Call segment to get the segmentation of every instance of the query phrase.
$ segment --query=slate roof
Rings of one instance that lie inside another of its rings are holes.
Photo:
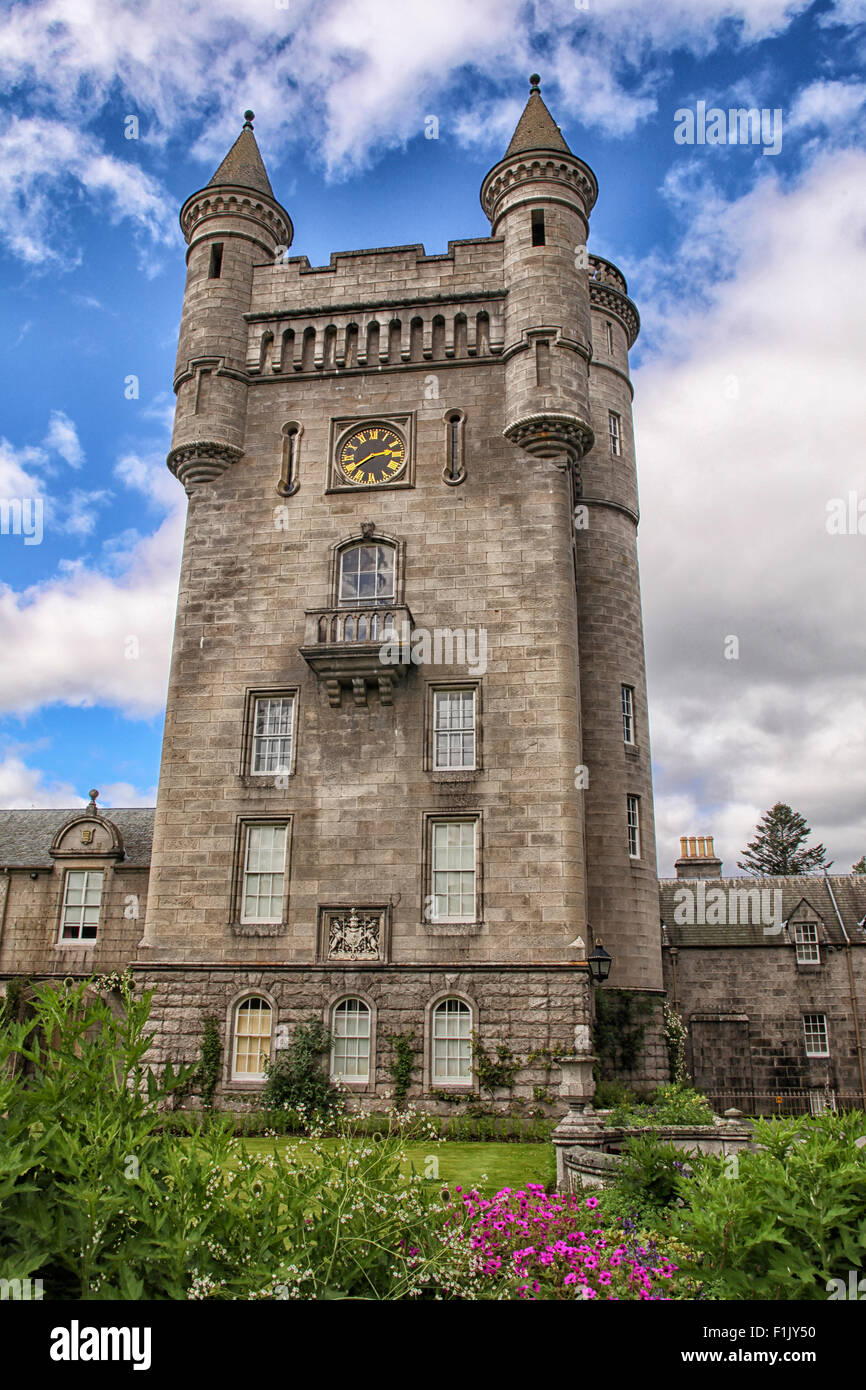
[[[84,813],[86,807],[24,810],[20,809],[0,809],[0,868],[29,866],[50,868],[53,862],[49,850],[56,833],[66,822]],[[155,807],[107,808],[98,807],[100,816],[115,823],[122,837],[125,850],[124,864],[149,866],[150,861]]]
[[[687,879],[664,879],[659,882],[660,913],[664,945],[683,947],[790,946],[791,938],[786,930],[767,934],[761,920],[755,923],[743,899],[731,899],[729,893],[744,890],[782,891],[781,921],[786,923],[804,899],[815,912],[820,928],[819,939],[835,945],[845,944],[824,875],[804,875],[790,877]],[[829,882],[847,933],[853,943],[866,945],[866,931],[858,925],[866,916],[866,875],[829,875]],[[683,915],[683,899],[676,900],[676,891],[685,888],[697,892],[699,883],[704,883],[707,896],[715,889],[721,889],[725,896],[728,924],[676,923],[675,914],[679,902],[679,916]],[[770,919],[768,925],[772,925],[774,899],[769,899]]]
[[[572,153],[539,93],[538,88],[533,85],[527,103],[516,128],[505,157],[531,150],[542,150]]]
[[[248,188],[273,196],[273,192],[252,128],[245,126],[207,186],[220,185],[234,185]]]

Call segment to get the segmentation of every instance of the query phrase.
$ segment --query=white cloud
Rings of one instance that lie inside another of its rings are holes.
[[[19,756],[8,754],[0,760],[0,805],[4,808],[35,808],[70,807],[87,804],[69,783],[55,780],[47,782],[44,771],[28,766]]]
[[[87,805],[87,799],[69,781],[49,780],[44,770],[29,765],[14,751],[7,751],[0,759],[0,807],[7,809],[17,808],[22,809],[72,808]],[[154,806],[156,799],[156,786],[140,791],[127,781],[108,784],[100,791],[99,804],[108,808],[113,807]]]
[[[98,207],[104,207],[112,223],[127,218],[154,243],[168,244],[176,238],[172,201],[158,182],[141,169],[104,153],[95,137],[73,123],[42,116],[23,118],[14,116],[0,135],[0,193],[5,211],[0,227],[0,241],[17,257],[35,267],[66,267],[78,263],[78,256],[66,244],[66,225],[61,206],[70,189],[90,195]]]
[[[866,84],[852,81],[823,80],[814,82],[799,92],[793,106],[789,120],[791,126],[809,128],[819,127],[831,134],[844,132],[861,113],[866,102]]]
[[[131,538],[131,545],[114,548],[109,574],[80,562],[61,563],[55,576],[20,593],[0,586],[0,645],[8,657],[0,668],[0,712],[23,713],[55,702],[77,707],[112,706],[135,718],[150,718],[164,706],[186,502],[182,489],[153,459],[127,455],[114,471],[123,484],[137,490],[167,515],[152,535]],[[85,533],[93,529],[86,509],[81,512]],[[94,507],[92,494],[85,506]]]
[[[860,327],[866,313],[866,155],[848,150],[816,161],[790,189],[770,174],[732,203],[697,182],[692,205],[679,185],[684,241],[667,259],[636,267],[631,277],[652,354],[636,374],[636,427],[642,507],[641,550],[657,794],[660,810],[659,867],[668,872],[681,834],[715,834],[731,868],[761,813],[780,798],[802,811],[839,865],[848,868],[866,837],[866,637],[861,616],[866,535],[829,535],[827,503],[852,491],[866,501],[866,463],[862,450],[862,391],[866,354]],[[681,295],[691,270],[720,260],[722,277],[704,281],[698,300]],[[739,637],[739,660],[725,660],[724,638]],[[692,825],[669,819],[684,812],[683,795],[694,802]]]
[[[79,440],[74,422],[62,411],[54,410],[51,414],[49,428],[42,444],[46,449],[57,453],[73,468],[80,468],[84,458],[84,453]]]
[[[176,239],[173,197],[136,162],[142,149],[166,143],[192,126],[192,153],[202,161],[204,182],[235,136],[245,104],[254,106],[265,159],[274,171],[300,143],[336,179],[420,134],[429,113],[464,141],[501,149],[529,71],[539,66],[548,96],[564,123],[571,119],[620,137],[656,111],[655,89],[675,51],[706,55],[718,44],[749,46],[781,33],[813,0],[592,0],[585,12],[566,0],[404,0],[395,12],[394,0],[293,0],[283,10],[269,0],[216,0],[185,7],[180,22],[174,0],[138,0],[134,14],[114,0],[34,0],[8,8],[0,23],[0,80],[25,92],[33,114],[13,117],[0,138],[0,188],[5,214],[0,236],[12,253],[33,266],[74,266],[79,254],[68,242],[63,204],[69,192],[83,191],[115,221],[128,217],[138,232],[138,263],[148,276],[160,269],[160,248]],[[116,111],[119,97],[127,112],[140,122],[140,141],[129,141],[128,159],[110,152],[88,127],[110,101]],[[842,23],[856,24],[855,4],[841,0],[834,12]],[[478,83],[456,83],[469,69],[479,75]],[[490,82],[508,97],[485,96]]]

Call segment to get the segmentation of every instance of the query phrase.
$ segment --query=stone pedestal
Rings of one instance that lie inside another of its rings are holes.
[[[589,1053],[579,1053],[560,1061],[562,1076],[560,1087],[560,1097],[568,1102],[569,1110],[554,1130],[552,1139],[556,1152],[558,1189],[563,1190],[565,1178],[564,1155],[568,1148],[579,1143],[589,1135],[598,1133],[603,1127],[603,1118],[594,1111],[590,1103],[595,1090],[593,1069],[598,1057]]]

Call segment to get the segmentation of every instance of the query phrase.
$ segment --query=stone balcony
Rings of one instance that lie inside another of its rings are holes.
[[[350,688],[355,706],[366,706],[368,689],[377,687],[381,705],[392,705],[394,683],[403,679],[410,665],[409,646],[413,624],[412,614],[406,605],[359,604],[306,611],[305,642],[299,651],[320,680],[325,682],[330,705],[340,708],[343,688]],[[390,644],[391,660],[382,660],[382,646]]]

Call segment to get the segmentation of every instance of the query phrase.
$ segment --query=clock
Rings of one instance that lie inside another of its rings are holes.
[[[405,471],[408,453],[405,438],[395,429],[389,425],[373,423],[353,430],[340,445],[337,456],[337,467],[342,479],[351,484],[360,487],[372,487],[393,482],[399,479]]]

